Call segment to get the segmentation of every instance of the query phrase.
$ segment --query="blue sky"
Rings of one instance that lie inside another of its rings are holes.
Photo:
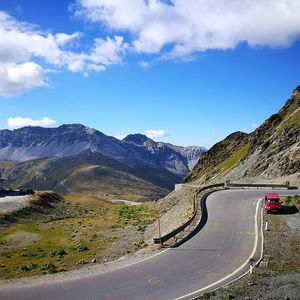
[[[155,140],[161,140],[180,145],[202,145],[208,148],[232,132],[237,130],[249,132],[282,107],[292,91],[299,84],[300,64],[300,2],[296,0],[235,0],[230,2],[223,0],[183,0],[165,1],[151,0],[146,3],[142,0],[80,0],[74,1],[0,0],[0,128],[15,128],[26,125],[57,126],[66,123],[80,123],[97,129],[109,135],[120,137],[130,133],[146,133]]]

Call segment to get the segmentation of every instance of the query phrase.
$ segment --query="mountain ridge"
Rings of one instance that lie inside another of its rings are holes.
[[[292,93],[290,97],[279,111],[271,116],[260,126],[256,130],[249,134],[239,133],[233,133],[215,145],[204,154],[199,160],[193,171],[188,174],[184,181],[189,182],[194,181],[200,184],[218,182],[226,180],[255,182],[253,181],[275,181],[287,179],[293,184],[300,186],[300,85]],[[230,139],[235,136],[237,139]]]
[[[123,140],[108,136],[99,131],[80,124],[65,124],[56,128],[28,127],[12,130],[0,130],[0,167],[6,180],[5,186],[15,188],[24,188],[51,189],[61,194],[85,192],[115,195],[122,197],[133,197],[138,194],[141,199],[153,199],[166,194],[173,188],[175,184],[180,182],[189,171],[189,165],[203,153],[204,149],[200,147],[187,148],[154,141],[140,134],[129,136]],[[184,150],[186,155],[180,154]]]
[[[8,160],[25,161],[53,157],[64,157],[76,155],[83,151],[89,149],[93,152],[100,153],[115,160],[125,163],[131,166],[139,165],[158,166],[166,168],[174,174],[182,178],[188,173],[190,160],[187,156],[182,155],[174,149],[178,147],[185,150],[185,147],[181,147],[159,142],[158,143],[140,134],[131,136],[138,136],[146,138],[148,145],[144,145],[124,139],[120,140],[114,137],[106,135],[98,130],[79,124],[65,124],[55,128],[32,127],[30,126],[12,130],[0,130],[0,160]],[[205,151],[203,147],[195,147],[188,152],[194,161],[196,155],[200,156]],[[167,155],[160,150],[163,148],[167,149],[171,157],[167,164],[164,164],[164,160],[157,157],[160,155]],[[178,166],[172,164],[172,155],[176,156],[180,155],[182,157],[176,157]],[[153,146],[151,149],[147,146],[150,144]],[[194,155],[189,152],[195,153]]]

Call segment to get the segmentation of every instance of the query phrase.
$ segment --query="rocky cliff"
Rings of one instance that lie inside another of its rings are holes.
[[[185,147],[177,146],[167,143],[160,142],[156,142],[144,135],[138,134],[132,134],[125,137],[124,141],[128,142],[137,146],[141,149],[146,149],[152,156],[155,162],[159,165],[165,168],[174,174],[178,175],[180,177],[185,176],[188,172],[192,170],[202,154],[207,150],[203,147],[193,146]]]
[[[55,128],[26,127],[11,131],[5,130],[0,130],[0,160],[12,160],[21,162],[31,160],[57,157],[57,158],[74,156],[86,150],[96,153],[99,153],[109,158],[133,167],[142,165],[154,168],[164,168],[182,179],[189,171],[189,166],[193,164],[205,150],[200,147],[185,148],[163,143],[157,143],[143,135],[130,135],[122,141],[94,129],[78,124],[69,124]],[[181,154],[182,151],[187,154]]]
[[[293,92],[290,98],[279,112],[273,115],[252,133],[248,134],[238,132],[232,134],[222,141],[218,143],[202,156],[192,172],[186,177],[185,181],[196,181],[200,183],[207,183],[227,180],[228,179],[235,181],[267,181],[290,180],[293,184],[300,185],[300,87],[297,87]]]
[[[50,189],[62,194],[75,193],[99,193],[103,195],[113,195],[132,199],[137,197],[141,200],[159,198],[173,188],[175,183],[180,183],[189,171],[189,166],[198,159],[204,150],[200,147],[186,148],[163,143],[157,143],[143,135],[131,135],[123,140],[108,136],[94,129],[79,124],[63,125],[57,128],[26,127],[12,131],[8,130],[0,130],[0,168],[5,179],[5,187],[20,188]]]

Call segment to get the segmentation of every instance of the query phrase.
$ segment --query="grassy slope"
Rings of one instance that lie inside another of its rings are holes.
[[[93,258],[103,262],[106,258],[107,251],[113,244],[122,239],[122,233],[126,227],[134,227],[136,232],[134,241],[113,251],[118,251],[117,255],[121,256],[123,252],[131,252],[135,249],[145,246],[143,239],[144,226],[153,222],[157,214],[152,204],[145,204],[137,206],[130,206],[119,204],[113,204],[95,197],[72,195],[49,209],[47,214],[32,212],[7,227],[2,221],[0,227],[0,278],[3,279],[51,273],[74,269],[83,264],[90,263]],[[64,216],[60,215],[64,210]]]
[[[278,113],[273,115],[251,134],[247,136],[243,136],[237,133],[232,134],[222,141],[218,143],[202,156],[192,172],[187,177],[184,181],[191,181],[195,180],[201,183],[210,182],[221,179],[228,174],[246,158],[250,156],[255,152],[260,151],[260,159],[254,161],[247,171],[248,176],[258,176],[269,167],[269,172],[277,168],[277,174],[286,175],[292,174],[299,169],[299,146],[292,149],[290,147],[297,144],[297,139],[299,142],[300,126],[300,87],[298,87],[284,106]],[[277,153],[283,153],[285,154],[278,157],[276,162],[273,160]]]
[[[186,177],[185,181],[197,180],[197,182],[202,183],[213,180],[225,175],[230,172],[233,168],[237,166],[241,160],[245,157],[249,148],[248,139],[248,135],[240,132],[236,132],[228,136],[227,138],[213,146],[210,150],[202,155],[199,161],[191,173]]]
[[[56,158],[36,160],[20,163],[4,162],[0,162],[0,168],[5,168],[5,177],[10,178],[5,184],[14,188],[27,187],[38,189],[51,189],[62,194],[67,194],[71,192],[80,193],[86,192],[91,193],[114,194],[123,197],[139,197],[143,200],[150,199],[154,199],[166,194],[180,179],[165,169],[140,166],[133,168],[108,158],[100,154],[86,151],[74,157]],[[37,173],[38,177],[34,177]]]

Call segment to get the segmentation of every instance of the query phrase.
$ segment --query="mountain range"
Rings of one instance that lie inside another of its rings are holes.
[[[182,147],[160,142],[156,142],[141,134],[135,134],[129,135],[122,140],[106,135],[99,131],[80,124],[67,124],[57,128],[25,127],[14,130],[0,130],[0,165],[3,175],[7,179],[5,185],[15,188],[34,186],[38,189],[47,188],[63,194],[86,192],[101,192],[105,194],[129,195],[133,197],[136,193],[146,199],[167,193],[176,183],[181,182],[205,151],[204,147]]]
[[[280,110],[269,118],[251,134],[239,132],[233,133],[215,145],[205,153],[201,157],[195,167],[185,179],[185,182],[196,182],[199,184],[219,182],[226,180],[250,182],[268,181],[273,182],[283,182],[288,181],[292,184],[300,186],[300,85],[292,92],[291,96]]]

